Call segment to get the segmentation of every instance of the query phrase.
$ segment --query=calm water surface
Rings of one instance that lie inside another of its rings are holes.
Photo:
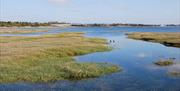
[[[106,62],[118,65],[123,69],[123,71],[99,77],[99,78],[88,79],[77,81],[71,81],[65,80],[59,81],[52,83],[27,83],[21,82],[4,84],[0,84],[0,91],[2,90],[6,91],[7,90],[11,90],[15,91],[21,90],[30,91],[34,90],[41,91],[47,91],[51,90],[56,91],[180,91],[180,77],[174,77],[168,74],[169,71],[176,70],[180,70],[180,48],[167,47],[158,43],[145,42],[143,41],[128,39],[125,33],[130,32],[180,32],[180,27],[110,27],[112,28],[104,27],[87,27],[81,28],[75,27],[77,28],[62,28],[50,30],[50,31],[45,33],[23,34],[6,34],[0,35],[1,36],[36,36],[44,34],[51,34],[63,32],[85,32],[87,37],[98,37],[107,39],[108,41],[115,40],[115,43],[109,43],[110,46],[113,47],[113,50],[109,52],[101,52],[75,57],[78,62]],[[158,67],[152,63],[156,61],[163,58],[176,58],[176,65],[171,66],[167,67]]]

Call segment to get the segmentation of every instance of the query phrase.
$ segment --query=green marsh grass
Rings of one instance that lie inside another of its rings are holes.
[[[172,33],[173,32],[158,33],[147,32],[139,33],[141,32],[138,32],[134,33],[130,33],[128,34],[128,38],[130,38],[140,40],[148,41],[153,42],[160,43],[167,46],[171,46],[180,48],[180,32],[176,32]]]
[[[106,63],[78,63],[71,57],[75,56],[82,55],[94,52],[97,52],[108,51],[112,49],[107,46],[107,43],[105,39],[95,38],[89,38],[83,37],[82,33],[63,33],[61,34],[47,35],[36,37],[0,37],[0,53],[1,51],[0,58],[0,83],[7,83],[20,81],[35,82],[48,82],[66,79],[71,80],[76,80],[90,78],[98,77],[103,75],[108,74],[115,72],[120,71],[119,67],[115,65]]]

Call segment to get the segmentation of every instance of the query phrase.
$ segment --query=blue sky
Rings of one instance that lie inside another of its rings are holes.
[[[62,22],[83,23],[134,23],[155,24],[169,24],[173,23],[175,24],[180,23],[180,0],[0,0],[0,20],[7,21],[26,21],[37,22],[58,21]]]

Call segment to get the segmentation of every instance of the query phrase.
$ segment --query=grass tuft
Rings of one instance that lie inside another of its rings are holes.
[[[168,73],[171,74],[169,75],[176,77],[180,77],[180,72],[178,71],[173,71]]]
[[[166,66],[173,65],[174,64],[173,60],[166,60],[164,61],[158,61],[153,64],[155,64],[161,66]]]

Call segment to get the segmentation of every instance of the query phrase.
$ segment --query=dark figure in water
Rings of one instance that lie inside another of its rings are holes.
[[[110,40],[110,43],[115,43],[115,40]]]
[[[115,40],[113,40],[113,43],[115,43]]]
[[[112,42],[110,39],[110,44]]]

